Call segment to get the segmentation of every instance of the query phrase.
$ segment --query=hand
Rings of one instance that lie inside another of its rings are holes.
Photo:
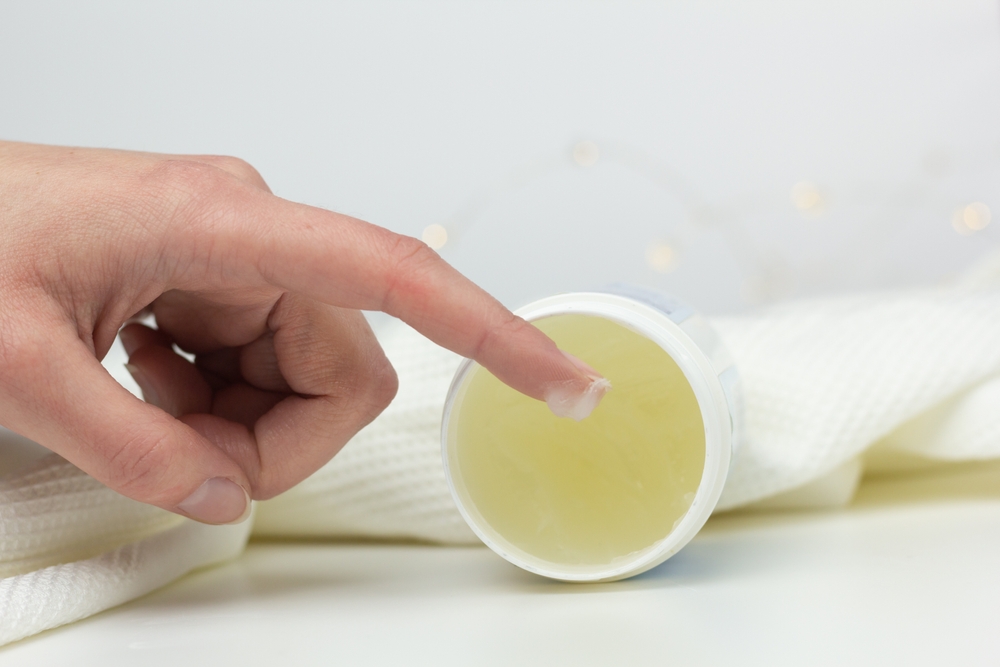
[[[356,219],[279,199],[249,164],[227,157],[162,155],[0,143],[0,423],[44,445],[120,493],[208,523],[238,522],[249,512],[249,498],[267,499],[289,488],[321,466],[393,399],[397,379],[359,310],[381,310],[402,319],[435,342],[479,362],[512,387],[540,400],[557,391],[583,395],[596,375],[450,267],[423,243]],[[152,311],[157,330],[132,322],[120,330],[130,369],[149,403],[137,400],[99,365],[121,327],[137,314]],[[193,364],[175,352],[173,345],[196,356]]]

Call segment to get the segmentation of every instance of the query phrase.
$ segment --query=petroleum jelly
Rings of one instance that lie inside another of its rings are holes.
[[[505,386],[483,368],[475,366],[462,394],[456,423],[454,460],[470,503],[502,543],[533,558],[563,566],[594,566],[614,563],[651,546],[668,535],[686,513],[701,482],[706,457],[705,430],[699,402],[678,364],[658,344],[614,321],[593,315],[557,314],[532,322],[566,351],[578,357],[604,375],[612,386],[591,415],[581,421],[556,417],[543,402],[533,400]]]

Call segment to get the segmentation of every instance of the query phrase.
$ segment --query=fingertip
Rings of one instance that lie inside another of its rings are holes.
[[[564,357],[579,371],[587,378],[592,381],[605,379],[603,378],[605,377],[592,367],[577,357],[563,350],[560,350]]]
[[[125,364],[126,369],[141,390],[143,399],[150,404],[165,409],[162,404],[162,400],[156,387],[156,383],[152,381],[139,364],[130,362]]]
[[[173,341],[168,335],[158,329],[154,329],[137,322],[127,323],[119,332],[119,336],[126,354],[130,357],[141,348],[151,345],[156,345],[170,349]]]
[[[481,363],[509,386],[531,397],[545,402],[554,415],[580,421],[588,416],[595,410],[611,387],[611,383],[599,372],[581,359],[557,347],[555,343],[536,327],[521,329],[530,333],[519,343],[504,341],[509,346],[507,355],[500,356],[490,352],[483,354]]]
[[[492,372],[502,381],[517,390],[539,400],[545,400],[548,393],[553,387],[568,388],[577,392],[584,392],[594,380],[604,379],[599,372],[574,355],[559,349],[554,341],[532,324],[524,321],[521,326],[513,330],[498,329],[477,351],[475,360]]]
[[[598,378],[593,380],[582,392],[574,388],[553,387],[546,394],[545,401],[551,412],[558,417],[565,418],[570,418],[578,422],[590,416],[598,406],[605,395],[611,388],[611,384],[607,379]]]
[[[251,497],[249,492],[235,481],[222,477],[214,477],[205,481],[191,494],[176,506],[176,512],[203,523],[219,525],[241,523],[249,516],[251,508]]]
[[[130,357],[126,367],[142,391],[144,399],[149,403],[158,407],[175,417],[187,414],[211,411],[212,401],[212,390],[199,369],[169,348],[157,345],[145,345],[136,350]]]
[[[601,374],[587,363],[564,350],[560,350],[561,358],[572,367],[575,377],[567,381],[552,381],[543,383],[543,398],[552,413],[558,417],[581,421],[586,418],[595,410],[611,387],[611,383]]]
[[[128,324],[121,329],[118,334],[127,356],[131,356],[139,346],[139,340],[140,332],[136,331],[136,328],[144,326],[134,322]]]

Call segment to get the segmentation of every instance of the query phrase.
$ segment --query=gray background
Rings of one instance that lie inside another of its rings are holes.
[[[441,254],[512,307],[549,293],[627,279],[674,293],[710,314],[736,312],[792,296],[865,288],[890,288],[943,281],[1000,244],[1000,20],[995,0],[756,2],[508,2],[40,2],[0,4],[0,135],[7,139],[170,152],[212,152],[241,156],[256,165],[278,195],[348,213],[417,237],[428,224],[443,224],[451,235]],[[961,236],[950,225],[954,210],[976,200],[992,208],[994,223],[976,234]],[[821,202],[811,210],[797,210],[790,193],[799,182],[813,183]],[[646,257],[650,244],[667,244],[675,255],[664,273],[650,268]],[[592,166],[579,165],[572,152],[581,141],[594,141],[600,156]]]

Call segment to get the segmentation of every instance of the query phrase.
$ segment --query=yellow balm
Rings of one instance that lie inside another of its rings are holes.
[[[670,533],[690,507],[701,482],[706,455],[704,419],[693,389],[675,360],[653,341],[610,319],[584,314],[560,314],[533,321],[563,349],[595,367],[613,386],[593,413],[580,422],[554,416],[545,404],[518,394],[477,365],[466,379],[455,424],[453,461],[473,509],[506,545],[534,559],[569,567],[612,565],[654,545]]]

